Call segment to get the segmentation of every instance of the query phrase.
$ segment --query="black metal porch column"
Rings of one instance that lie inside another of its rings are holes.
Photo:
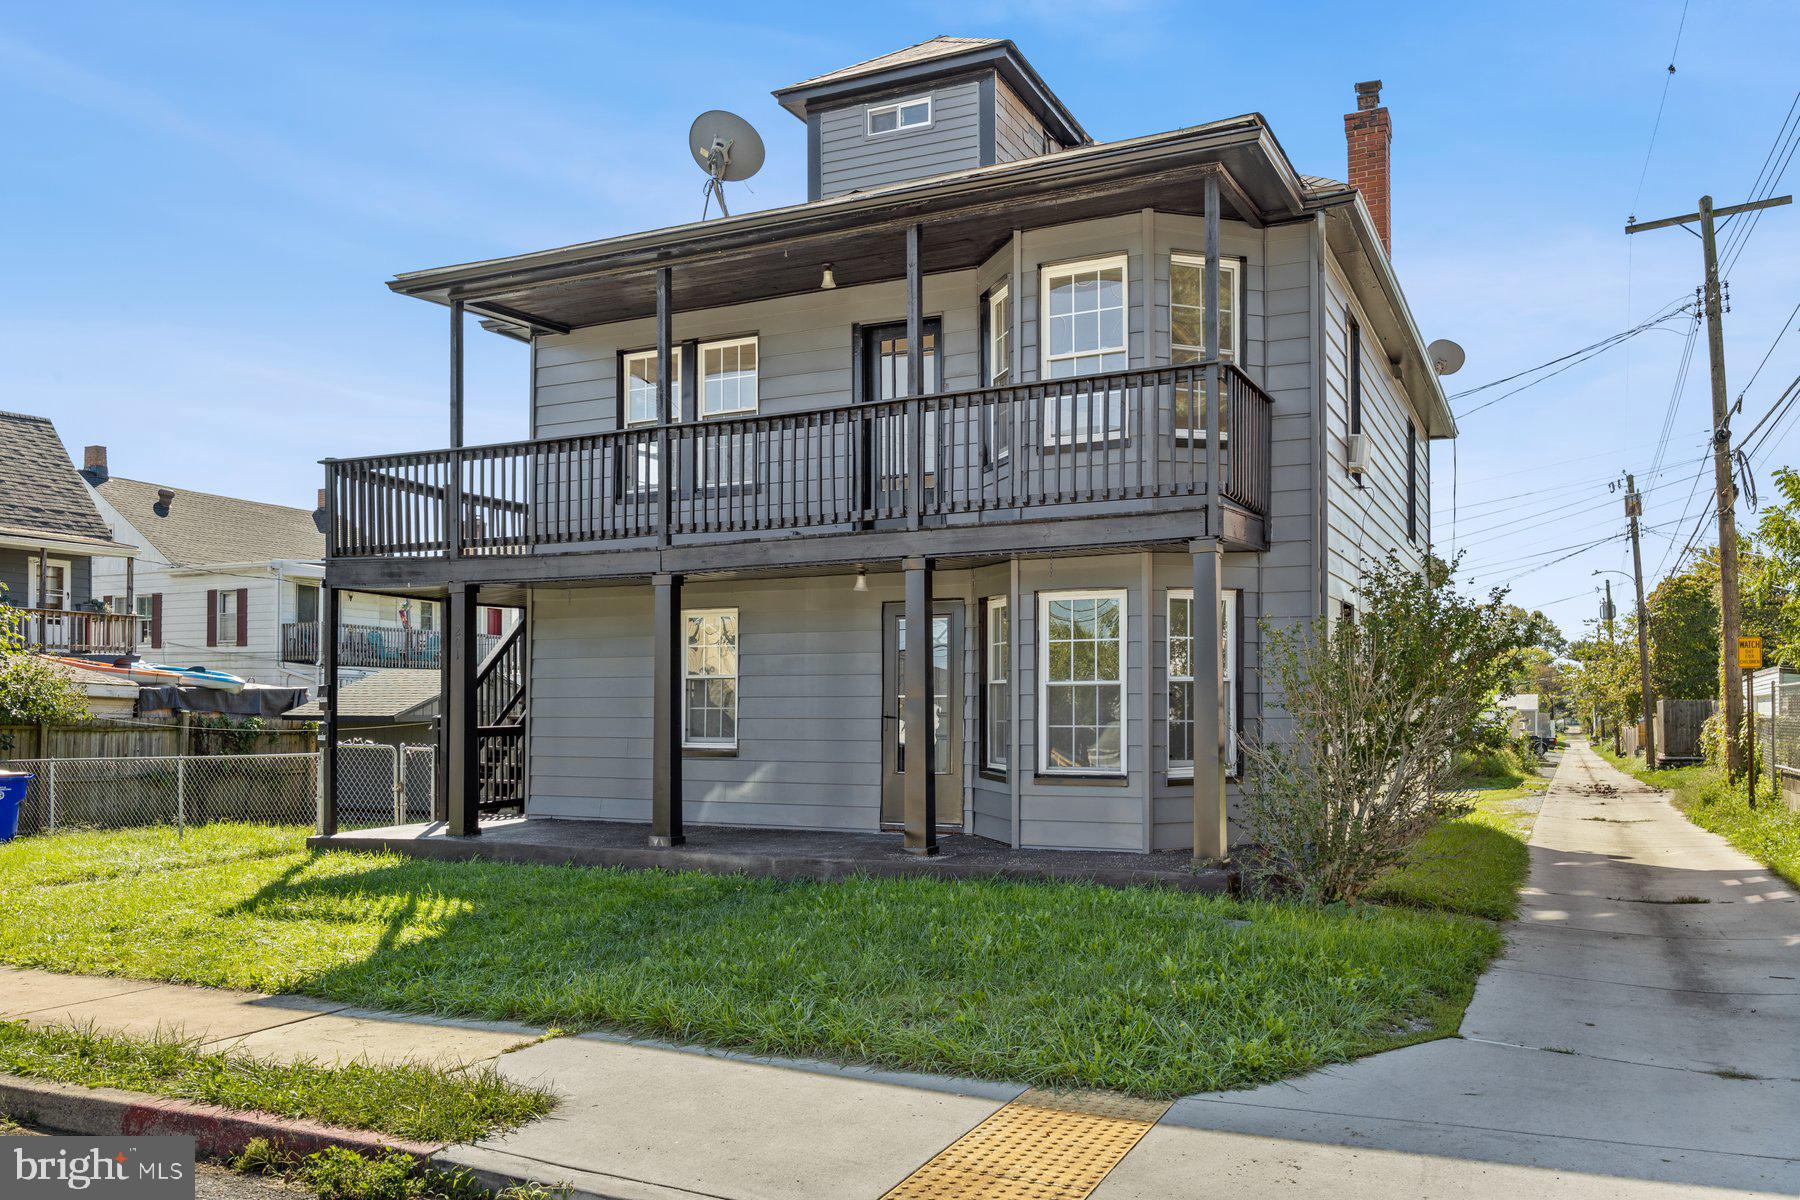
[[[923,395],[923,326],[922,303],[923,278],[921,246],[921,226],[914,224],[906,228],[906,316],[908,395],[916,398]],[[908,527],[915,530],[921,527],[925,492],[924,483],[926,458],[924,444],[926,424],[922,404],[913,403],[908,418],[909,461],[907,465]]]
[[[319,655],[321,674],[321,690],[325,719],[319,771],[319,790],[317,800],[316,831],[319,836],[332,836],[338,832],[339,808],[337,792],[339,723],[337,675],[337,630],[340,606],[340,594],[338,588],[323,586],[321,597]]]
[[[671,543],[672,506],[675,495],[671,427],[677,418],[671,386],[672,362],[672,270],[668,266],[658,269],[656,280],[657,396],[657,442],[658,544],[666,547]]]
[[[904,849],[909,853],[928,856],[938,853],[934,709],[932,566],[927,558],[904,559],[904,616],[906,628],[906,654],[902,682],[906,693],[902,715],[906,732],[904,790]]]
[[[1196,865],[1215,864],[1225,858],[1227,847],[1227,815],[1225,745],[1228,735],[1223,678],[1223,644],[1220,630],[1223,554],[1221,542],[1213,539],[1191,542],[1193,600],[1191,620],[1194,730],[1193,821],[1193,857]]]
[[[464,303],[460,300],[451,300],[450,307],[449,435],[451,451],[460,450],[464,443]],[[458,558],[462,554],[464,506],[462,491],[462,455],[453,453],[447,467],[445,486],[444,532],[447,558]]]
[[[651,847],[664,848],[678,846],[685,841],[683,810],[682,713],[683,681],[682,575],[661,573],[653,575],[653,767]]]
[[[479,738],[476,678],[478,670],[477,611],[478,586],[461,583],[451,585],[448,599],[446,628],[443,638],[445,660],[447,665],[443,736],[446,765],[446,792],[448,832],[455,836],[473,836],[479,833]]]

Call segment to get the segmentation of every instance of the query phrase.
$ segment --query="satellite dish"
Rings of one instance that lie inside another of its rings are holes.
[[[1444,376],[1455,374],[1465,363],[1465,352],[1459,344],[1447,339],[1439,339],[1431,342],[1427,349],[1428,355],[1437,374]]]
[[[765,152],[762,140],[750,123],[735,114],[721,110],[710,110],[697,117],[690,128],[690,150],[696,162],[708,176],[706,187],[707,207],[716,196],[723,216],[728,214],[722,183],[742,181],[754,175],[763,165]]]

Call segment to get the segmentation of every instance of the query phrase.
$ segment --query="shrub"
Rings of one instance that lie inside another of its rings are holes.
[[[1432,558],[1423,571],[1409,569],[1391,555],[1364,575],[1361,587],[1362,609],[1356,618],[1265,629],[1264,670],[1277,683],[1292,719],[1291,738],[1277,743],[1246,743],[1245,830],[1257,849],[1245,866],[1256,887],[1286,886],[1311,901],[1353,900],[1439,822],[1469,811],[1467,796],[1455,786],[1455,754],[1479,745],[1485,716],[1505,677],[1512,652],[1531,641],[1529,624],[1495,592],[1483,603],[1454,593],[1450,565]]]
[[[26,650],[22,628],[23,613],[5,602],[5,585],[0,584],[0,725],[27,725],[75,722],[90,715],[86,700],[70,678],[45,659]]]

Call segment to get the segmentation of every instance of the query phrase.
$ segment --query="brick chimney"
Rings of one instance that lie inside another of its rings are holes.
[[[1390,180],[1391,125],[1388,109],[1380,104],[1381,80],[1356,83],[1357,109],[1344,117],[1348,155],[1348,182],[1361,191],[1385,249],[1391,254]]]
[[[317,489],[316,498],[316,510],[323,511],[327,506],[327,489],[322,487]]]
[[[109,478],[107,448],[103,445],[92,445],[84,448],[84,464],[81,472],[91,484],[98,486]]]

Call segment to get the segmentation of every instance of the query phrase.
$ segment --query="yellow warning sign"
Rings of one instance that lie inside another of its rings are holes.
[[[1739,637],[1737,643],[1738,664],[1741,669],[1760,670],[1763,665],[1763,656],[1762,639],[1758,637]]]

